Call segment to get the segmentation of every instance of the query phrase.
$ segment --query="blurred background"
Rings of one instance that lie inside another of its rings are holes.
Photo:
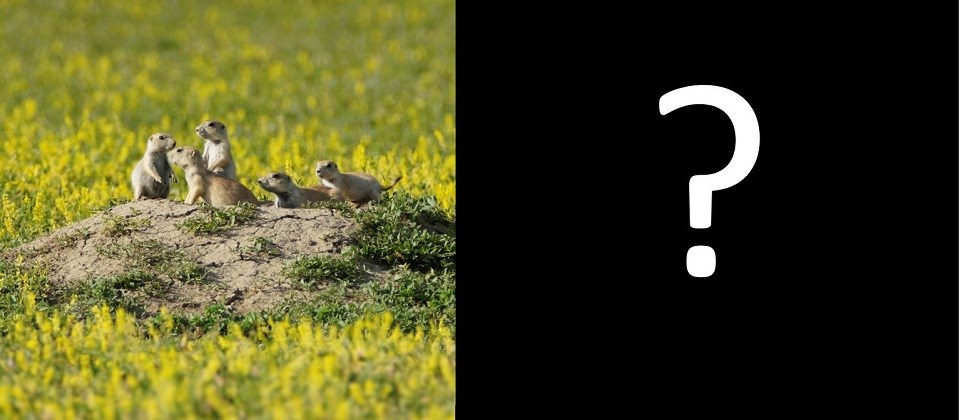
[[[11,244],[89,215],[92,209],[117,199],[131,198],[130,171],[143,154],[149,134],[163,131],[172,134],[179,144],[203,148],[193,128],[205,119],[219,119],[227,125],[240,181],[265,200],[269,197],[254,181],[266,171],[287,171],[303,186],[317,183],[312,164],[319,159],[333,159],[346,171],[368,171],[385,182],[402,175],[398,188],[418,196],[433,197],[437,205],[455,217],[455,4],[453,0],[362,1],[219,1],[197,2],[55,1],[40,2],[0,0],[0,194],[2,198],[0,243]],[[187,185],[180,180],[170,199],[183,200]]]

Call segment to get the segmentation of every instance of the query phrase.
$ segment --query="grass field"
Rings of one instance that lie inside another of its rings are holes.
[[[7,249],[93,214],[98,209],[132,197],[129,175],[152,132],[171,133],[179,144],[203,148],[193,128],[205,119],[219,119],[227,125],[240,181],[265,200],[272,198],[254,182],[267,171],[288,171],[300,184],[314,184],[313,162],[331,158],[345,171],[368,171],[384,181],[403,175],[397,194],[389,196],[382,211],[357,216],[370,244],[359,248],[358,258],[377,261],[397,273],[390,282],[356,290],[335,290],[323,301],[240,319],[210,307],[206,317],[179,318],[174,314],[137,319],[97,297],[84,315],[76,318],[45,282],[43,269],[9,262],[0,266],[0,413],[6,417],[181,417],[194,415],[304,417],[452,417],[455,392],[454,233],[434,234],[402,220],[415,213],[456,223],[455,5],[453,0],[236,2],[17,1],[0,0],[0,249]],[[175,170],[182,182],[175,185],[170,199],[182,200],[187,193],[181,170]],[[376,229],[383,224],[397,234],[388,238]]]
[[[433,195],[451,212],[455,207],[455,82],[454,5],[452,1],[336,1],[271,3],[257,1],[196,3],[183,1],[156,2],[88,1],[37,2],[0,0],[5,22],[0,28],[0,73],[3,152],[0,173],[5,200],[0,241],[8,242],[22,235],[32,235],[82,218],[110,198],[130,196],[129,172],[144,152],[146,138],[153,132],[168,131],[181,145],[203,145],[192,129],[206,119],[219,119],[227,124],[241,182],[251,187],[268,170],[289,170],[296,181],[314,183],[313,162],[323,158],[334,160],[345,170],[366,170],[385,180],[403,174],[400,187],[416,195]],[[186,196],[182,184],[176,197]]]

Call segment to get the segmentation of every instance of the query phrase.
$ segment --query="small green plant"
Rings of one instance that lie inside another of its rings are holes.
[[[111,237],[115,237],[127,235],[134,231],[150,225],[150,221],[146,219],[139,219],[111,216],[106,216],[104,222],[102,232],[104,234]]]
[[[301,207],[306,208],[323,208],[328,209],[335,210],[343,214],[349,215],[353,215],[356,211],[350,203],[343,201],[337,201],[329,200],[331,201],[311,202],[306,203]]]
[[[173,286],[173,281],[166,281],[155,275],[152,275],[151,281],[145,282],[141,290],[148,296],[158,298],[166,296]]]
[[[226,332],[226,327],[233,318],[230,310],[224,305],[220,303],[216,303],[206,307],[201,314],[192,316],[181,316],[180,319],[174,321],[194,328],[197,332],[202,333],[209,331],[216,331],[220,333]]]
[[[95,305],[105,304],[113,308],[121,307],[137,315],[144,315],[144,306],[142,301],[143,297],[163,297],[168,293],[171,287],[171,283],[160,278],[153,272],[138,269],[117,275],[77,281],[72,283],[63,290],[60,299],[72,301],[74,305],[69,305],[69,311],[82,317]]]
[[[82,228],[68,234],[61,235],[54,238],[54,243],[58,246],[63,248],[73,246],[77,242],[89,238],[91,234],[88,228]]]
[[[436,204],[436,200],[428,198],[415,198],[406,193],[400,191],[388,196],[367,210],[357,212],[354,216],[361,227],[353,238],[355,244],[358,258],[389,266],[404,265],[417,271],[440,270],[453,267],[456,259],[456,248],[455,225]]]
[[[150,267],[158,267],[171,258],[171,251],[164,245],[156,240],[148,240],[144,241],[133,241],[125,244],[117,243],[112,243],[98,248],[97,250],[100,254],[114,258],[121,259],[126,259],[139,265]]]
[[[199,284],[206,283],[209,279],[207,270],[199,264],[193,261],[178,258],[178,260],[170,262],[163,267],[164,271],[172,278],[188,284]]]
[[[105,279],[105,283],[110,287],[113,287],[118,289],[137,290],[143,287],[146,284],[158,280],[155,274],[140,270],[135,270],[111,277]]]
[[[420,273],[399,267],[392,276],[381,282],[371,282],[365,285],[370,295],[370,301],[376,306],[395,313],[399,325],[419,326],[425,328],[429,327],[429,323],[442,318],[446,324],[455,328],[456,322],[456,288],[455,273],[447,270]]]
[[[241,203],[237,206],[219,207],[213,207],[202,203],[199,208],[206,215],[196,216],[188,219],[177,225],[180,228],[195,234],[207,234],[219,232],[247,222],[256,217],[256,208],[253,204],[247,203]]]
[[[138,269],[100,280],[102,284],[119,290],[142,291],[146,296],[155,297],[162,297],[169,291],[172,285],[169,281],[165,281],[159,277],[154,273]]]
[[[98,252],[109,257],[126,260],[137,266],[144,267],[158,274],[164,274],[173,279],[190,284],[197,284],[204,283],[209,280],[208,271],[202,266],[185,255],[182,251],[174,250],[155,240],[147,240],[145,241],[135,241],[125,244],[114,243],[98,248]]]
[[[343,282],[331,284],[311,299],[304,301],[285,300],[264,313],[264,318],[280,319],[285,317],[290,319],[309,318],[319,322],[345,325],[366,314],[388,311],[394,314],[397,324],[403,331],[412,332],[418,328],[427,329],[441,321],[455,333],[456,325],[456,284],[455,273],[449,270],[418,272],[399,266],[388,277],[358,285]]]
[[[342,326],[353,321],[366,312],[369,305],[369,298],[362,288],[351,287],[347,284],[341,283],[334,283],[325,288],[313,298],[307,301],[298,301],[290,299],[286,299],[264,313],[266,318],[280,319],[285,318],[293,319],[308,318],[324,323],[332,323]]]
[[[356,260],[350,254],[340,256],[324,256],[300,257],[284,267],[282,273],[287,277],[301,285],[310,286],[325,280],[332,280],[342,282],[353,282],[359,279],[362,272]]]
[[[261,257],[265,256],[270,257],[279,257],[283,255],[283,253],[280,247],[269,240],[262,237],[258,236],[253,238],[252,243],[239,249],[239,252],[242,259],[246,256],[256,256]]]

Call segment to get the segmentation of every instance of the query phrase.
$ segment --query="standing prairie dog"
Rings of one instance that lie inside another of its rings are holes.
[[[174,138],[168,134],[163,132],[153,134],[148,138],[147,149],[141,160],[136,163],[131,175],[131,181],[135,200],[159,198],[167,198],[169,194],[170,180],[177,181],[166,155],[167,151],[173,149],[176,145]]]
[[[270,172],[258,179],[258,183],[263,189],[276,195],[275,206],[279,208],[297,208],[302,206],[308,202],[318,202],[331,200],[329,195],[316,189],[311,189],[298,187],[292,180],[290,176],[284,173]]]
[[[222,175],[232,180],[237,180],[236,167],[232,156],[226,127],[222,122],[214,120],[206,121],[197,126],[195,130],[199,136],[204,140],[204,148],[202,157],[208,170]]]
[[[208,170],[205,165],[199,150],[191,147],[183,146],[168,152],[167,156],[170,162],[183,168],[189,189],[185,200],[185,204],[193,204],[200,198],[209,205],[216,206],[223,206],[236,205],[242,202],[248,202],[259,206],[259,201],[250,190],[240,183]]]
[[[352,202],[356,207],[379,199],[381,192],[393,188],[402,177],[398,177],[388,186],[381,185],[377,179],[370,174],[354,172],[341,173],[334,161],[324,160],[317,163],[316,172],[318,177],[322,183],[330,188],[330,196],[334,199]]]

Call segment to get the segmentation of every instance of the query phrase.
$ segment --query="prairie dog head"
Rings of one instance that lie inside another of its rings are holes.
[[[157,151],[168,151],[172,149],[176,146],[176,142],[172,136],[167,133],[159,132],[151,135],[148,139],[148,143],[147,150],[152,152]]]
[[[191,166],[205,168],[201,152],[195,148],[187,146],[180,147],[177,147],[166,154],[169,162],[177,165],[185,169]]]
[[[340,173],[336,163],[328,160],[322,160],[317,163],[316,169],[316,173],[318,177],[322,179],[331,180],[335,177]]]
[[[222,122],[215,120],[210,120],[202,123],[195,128],[198,136],[205,140],[209,140],[218,143],[226,139],[227,139],[227,131],[226,127]]]
[[[289,193],[293,190],[295,186],[289,175],[281,172],[269,172],[258,180],[259,185],[265,190],[277,194],[284,194]]]

